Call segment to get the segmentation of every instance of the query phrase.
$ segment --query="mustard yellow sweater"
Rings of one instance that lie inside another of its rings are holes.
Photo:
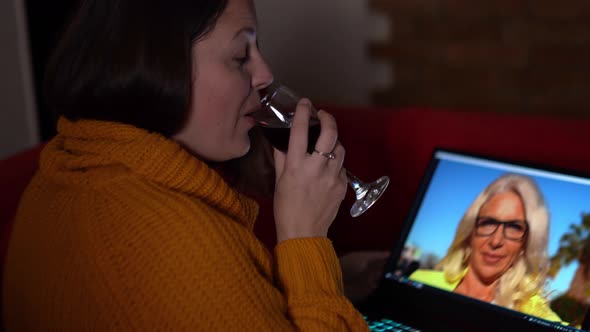
[[[309,238],[288,240],[277,245],[272,255],[254,236],[253,226],[257,213],[256,203],[230,188],[217,173],[169,139],[131,126],[99,121],[79,121],[74,123],[61,118],[58,127],[58,134],[42,152],[39,169],[23,196],[17,215],[7,257],[3,290],[5,327],[10,331],[278,331],[298,330],[321,331],[368,330],[363,318],[343,295],[340,267],[331,243],[327,238]]]

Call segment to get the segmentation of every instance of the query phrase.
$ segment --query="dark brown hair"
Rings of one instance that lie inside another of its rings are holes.
[[[191,50],[193,44],[213,29],[217,20],[227,6],[227,0],[83,0],[80,5],[49,63],[45,83],[45,96],[47,104],[53,113],[58,116],[62,115],[71,120],[88,119],[114,121],[133,125],[169,137],[182,128],[188,115],[192,83],[191,76],[192,71]]]
[[[259,127],[254,127],[249,133],[251,144],[251,150],[243,157],[222,163],[221,167],[226,175],[226,179],[238,190],[249,195],[259,198],[271,197],[274,191],[275,177],[274,161],[272,147],[267,141]]]
[[[74,16],[48,66],[45,84],[46,102],[56,116],[64,116],[70,120],[89,119],[125,123],[170,137],[183,128],[188,116],[192,86],[192,46],[210,32],[227,6],[227,0],[84,0]],[[250,133],[252,148],[246,156],[216,166],[238,190],[258,197],[271,195],[274,184],[274,172],[271,147],[255,127]]]

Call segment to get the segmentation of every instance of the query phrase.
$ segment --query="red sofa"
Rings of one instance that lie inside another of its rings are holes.
[[[350,217],[348,211],[352,201],[351,189],[330,231],[336,250],[342,253],[354,250],[377,249],[388,249],[400,232],[404,220],[410,208],[431,153],[435,147],[443,147],[470,152],[570,169],[590,174],[590,119],[563,119],[555,117],[482,113],[414,108],[400,109],[378,108],[346,108],[326,107],[338,120],[340,138],[347,150],[345,166],[361,179],[373,180],[382,175],[390,175],[391,183],[383,197],[363,215],[357,218]],[[20,196],[37,165],[37,160],[40,149],[38,147],[0,162],[0,215],[2,259],[9,234],[10,223]],[[271,201],[261,201],[261,214],[255,230],[261,239],[271,248],[275,242]]]
[[[353,198],[351,189],[329,233],[337,250],[342,253],[354,250],[379,249],[389,249],[399,233],[417,192],[421,179],[434,148],[441,147],[513,160],[573,170],[585,174],[590,174],[590,118],[565,119],[554,116],[498,114],[415,108],[398,109],[376,108],[325,108],[336,116],[338,122],[340,138],[347,150],[345,166],[361,179],[373,180],[382,175],[390,176],[391,182],[384,196],[369,210],[358,218],[352,218],[347,214]],[[257,225],[258,232],[266,243],[274,243],[271,234],[271,209],[265,209]]]

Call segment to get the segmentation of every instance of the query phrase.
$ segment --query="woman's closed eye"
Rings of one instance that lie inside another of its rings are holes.
[[[241,67],[245,65],[248,61],[249,60],[249,56],[247,54],[246,56],[238,57],[234,58],[234,61]]]
[[[249,61],[250,57],[249,47],[246,47],[245,51],[243,54],[236,57],[234,57],[234,61],[241,67],[243,66]]]

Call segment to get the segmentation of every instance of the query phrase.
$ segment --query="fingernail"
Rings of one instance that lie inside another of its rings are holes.
[[[311,106],[311,102],[308,99],[304,98],[299,102],[302,104],[302,105],[310,107]]]

